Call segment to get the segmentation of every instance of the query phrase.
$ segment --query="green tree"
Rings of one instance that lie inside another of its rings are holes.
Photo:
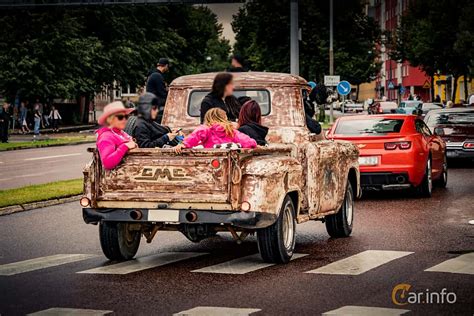
[[[183,5],[179,6],[159,6],[150,5],[124,6],[118,5],[99,7],[40,9],[30,10],[5,10],[0,13],[0,39],[0,92],[10,99],[18,95],[23,98],[43,97],[48,98],[86,98],[86,102],[96,92],[101,91],[104,87],[116,84],[135,87],[143,86],[150,69],[155,67],[159,57],[168,57],[173,65],[167,79],[186,74],[207,71],[223,70],[227,61],[230,49],[229,43],[221,38],[222,26],[218,24],[216,15],[206,8]]]
[[[474,5],[472,1],[462,0],[440,0],[435,2],[427,0],[420,0],[412,2],[406,14],[402,17],[400,26],[393,36],[393,52],[392,56],[399,60],[407,60],[414,66],[418,66],[433,78],[433,74],[440,73],[453,74],[454,86],[452,93],[452,100],[456,94],[458,78],[463,75],[467,77],[472,74],[473,46],[473,22]]]
[[[247,2],[234,17],[232,25],[236,35],[236,42],[234,50],[247,57],[253,70],[262,70],[284,72],[289,72],[289,39],[289,10],[290,4],[288,0],[262,0]],[[356,85],[373,80],[380,68],[380,63],[376,62],[379,52],[376,45],[380,38],[380,31],[376,23],[364,14],[361,1],[353,0],[348,1],[334,0],[334,15],[334,41],[335,73]],[[329,1],[319,2],[308,0],[300,0],[299,5],[299,25],[302,31],[302,39],[300,43],[300,72],[303,77],[321,82],[324,75],[329,73]]]

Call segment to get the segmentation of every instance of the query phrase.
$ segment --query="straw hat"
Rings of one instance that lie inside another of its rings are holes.
[[[119,114],[125,114],[127,115],[134,111],[134,109],[130,109],[126,108],[125,107],[121,101],[116,101],[111,103],[104,107],[104,110],[103,114],[99,117],[98,122],[100,125],[104,125],[108,117],[112,115]]]

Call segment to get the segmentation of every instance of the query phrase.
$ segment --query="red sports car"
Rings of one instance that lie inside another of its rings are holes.
[[[359,147],[360,155],[359,160],[361,176],[361,186],[365,189],[400,189],[414,187],[421,196],[431,196],[433,186],[433,182],[441,187],[445,187],[447,183],[447,172],[446,143],[438,136],[433,134],[421,118],[413,115],[386,114],[388,115],[369,115],[341,117],[334,124],[327,135],[328,139],[339,139],[351,141]]]

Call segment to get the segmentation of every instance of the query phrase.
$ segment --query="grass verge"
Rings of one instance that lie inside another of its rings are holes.
[[[19,188],[3,190],[0,190],[0,207],[22,204],[66,197],[80,194],[83,189],[83,179],[74,179],[70,180],[60,181],[43,184],[27,186]]]
[[[33,148],[54,146],[65,145],[84,142],[95,142],[95,136],[87,135],[89,136],[78,136],[62,137],[47,139],[42,139],[34,141],[27,141],[4,143],[0,143],[0,151],[5,151],[9,150]]]

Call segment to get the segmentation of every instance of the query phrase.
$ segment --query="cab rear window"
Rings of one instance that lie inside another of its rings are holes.
[[[364,134],[373,135],[378,135],[392,133],[399,133],[404,123],[404,119],[391,119],[381,118],[379,119],[366,119],[354,120],[340,121],[337,125],[335,132],[335,134],[350,135],[360,135]]]
[[[270,94],[268,90],[256,90],[249,89],[245,90],[234,90],[234,97],[239,98],[245,96],[249,97],[254,100],[257,101],[261,108],[262,116],[270,115]],[[203,99],[210,91],[204,90],[195,90],[190,93],[189,101],[188,106],[188,115],[195,117],[200,117],[200,111],[201,103]]]

